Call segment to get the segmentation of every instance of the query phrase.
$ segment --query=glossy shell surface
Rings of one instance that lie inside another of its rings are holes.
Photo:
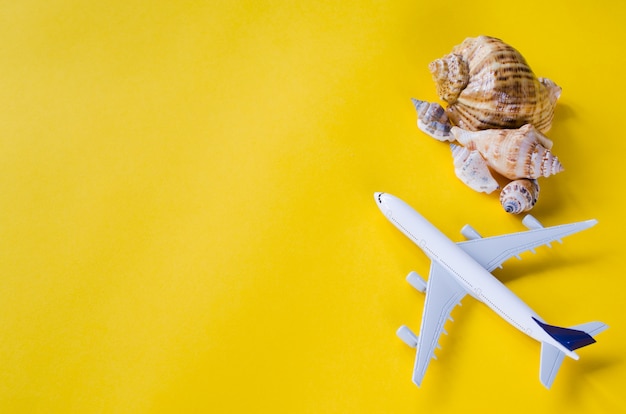
[[[546,177],[564,171],[559,159],[550,152],[553,143],[531,125],[527,124],[520,128],[515,130],[506,129],[488,130],[472,132],[463,130],[457,127],[452,127],[451,132],[455,139],[470,150],[478,150],[489,166],[501,175],[510,179]]]
[[[537,78],[524,58],[516,49],[496,38],[484,36],[474,38],[468,38],[453,49],[451,53],[432,62],[429,66],[440,98],[450,104],[445,110],[452,124],[471,131],[499,128],[518,128],[527,123],[534,125],[542,133],[550,129],[556,104],[562,89],[552,81],[546,78]]]
[[[523,179],[512,181],[503,188],[500,195],[500,201],[505,211],[512,214],[518,214],[532,209],[537,201],[539,193],[539,186],[537,180]]]

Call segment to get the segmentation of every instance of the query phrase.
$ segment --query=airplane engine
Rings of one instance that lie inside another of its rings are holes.
[[[523,218],[522,223],[522,224],[530,230],[540,229],[545,227],[536,219],[536,218],[529,214]]]
[[[469,240],[473,240],[482,238],[482,237],[471,225],[467,224],[461,229],[461,234]]]
[[[404,325],[402,325],[396,332],[397,336],[407,345],[412,348],[416,348],[418,341],[418,336],[413,333],[411,329]]]
[[[420,277],[418,273],[414,271],[411,271],[406,278],[407,282],[416,289],[421,292],[425,292],[425,291],[427,287],[427,282],[421,277]]]

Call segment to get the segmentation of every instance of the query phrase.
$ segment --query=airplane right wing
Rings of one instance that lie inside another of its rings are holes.
[[[424,310],[417,345],[417,351],[413,375],[413,381],[416,385],[420,385],[425,373],[431,359],[435,357],[434,351],[438,344],[438,340],[441,334],[453,308],[460,303],[463,297],[467,294],[466,290],[451,277],[446,270],[436,263],[432,261],[426,292],[426,297]]]
[[[531,250],[542,245],[548,245],[554,241],[559,241],[564,237],[591,227],[597,223],[597,220],[588,220],[586,221],[550,227],[534,229],[527,231],[491,237],[474,239],[457,243],[457,245],[490,272],[501,265],[505,261],[526,251]]]

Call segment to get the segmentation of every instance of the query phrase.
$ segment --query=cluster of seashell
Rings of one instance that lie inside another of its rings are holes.
[[[500,200],[506,212],[516,214],[529,210],[535,205],[539,191],[538,177],[547,177],[564,170],[556,155],[551,152],[552,142],[544,134],[550,129],[556,104],[562,89],[548,78],[536,78],[523,56],[511,46],[493,37],[481,36],[476,38],[467,38],[449,54],[432,62],[429,67],[436,85],[438,96],[448,104],[445,110],[440,104],[412,99],[418,115],[418,128],[437,140],[455,142],[461,145],[451,144],[455,173],[465,184],[476,191],[490,193],[500,188],[492,173],[513,181],[501,190]]]

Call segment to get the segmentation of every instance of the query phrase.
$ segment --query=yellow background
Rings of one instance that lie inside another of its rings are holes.
[[[624,317],[624,132],[625,4],[611,1],[361,1],[122,1],[20,0],[0,5],[0,413],[165,413],[169,412],[366,413],[465,412],[625,412]],[[454,240],[461,240],[458,230],[468,222],[485,236],[522,230],[521,218],[503,213],[495,195],[476,194],[455,178],[449,148],[418,131],[410,97],[438,101],[427,65],[469,36],[498,36],[522,52],[537,75],[551,78],[564,88],[549,136],[567,171],[545,180],[534,215],[547,226],[596,217],[600,224],[555,246],[507,263],[494,273],[548,321],[562,327],[598,319],[612,326],[575,361],[567,358],[550,392],[539,384],[539,346],[470,297],[454,313],[437,360],[432,362],[420,390],[410,382],[414,353],[394,336],[395,328],[405,323],[418,330],[424,299],[403,280],[412,268],[426,277],[429,264],[425,256],[382,217],[373,200],[373,191],[388,191],[406,200]]]

